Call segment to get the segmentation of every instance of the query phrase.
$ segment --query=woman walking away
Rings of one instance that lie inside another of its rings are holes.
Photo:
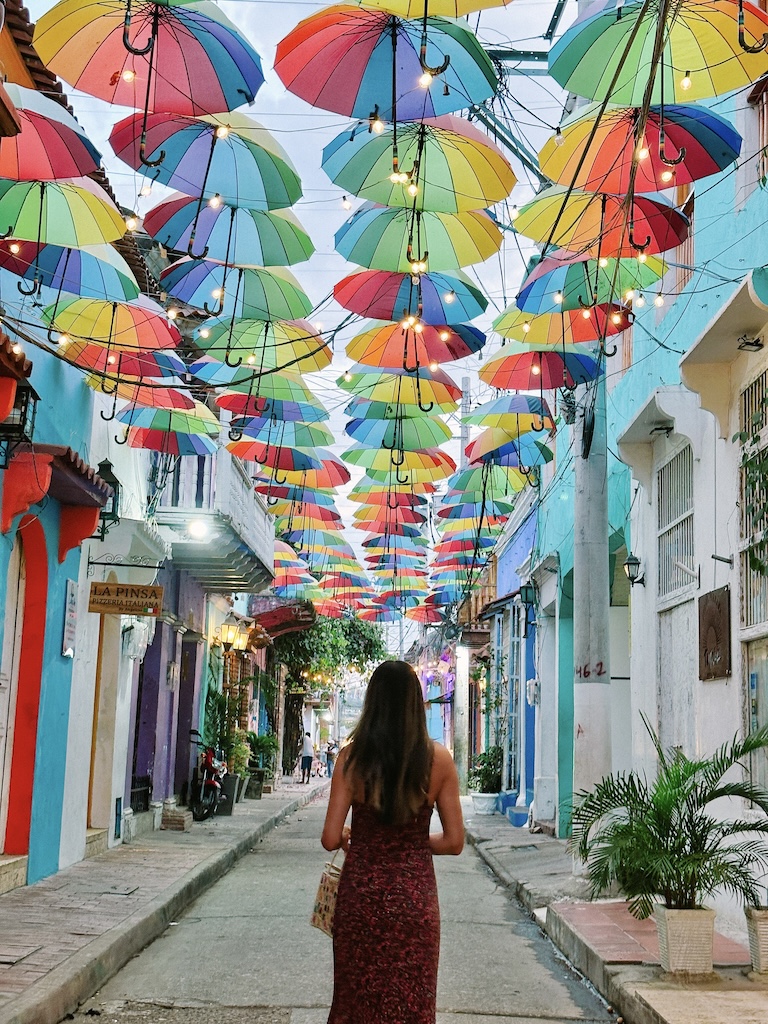
[[[449,751],[429,739],[420,682],[413,668],[402,660],[382,663],[371,675],[359,723],[337,757],[321,844],[327,851],[343,847],[347,854],[339,886],[334,925],[334,994],[328,1024],[435,1024],[440,918],[432,857],[444,854],[458,855],[463,848],[464,832],[456,769]],[[444,831],[430,834],[430,820],[436,804]],[[352,810],[351,830],[344,825],[350,806]]]

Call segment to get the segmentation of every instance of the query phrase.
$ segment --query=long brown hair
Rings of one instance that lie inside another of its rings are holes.
[[[387,661],[377,667],[370,678],[360,719],[350,737],[350,748],[344,770],[348,773],[355,798],[375,807],[384,823],[403,824],[416,815],[427,798],[432,761],[433,747],[427,731],[426,718],[420,681],[412,666],[402,661]]]

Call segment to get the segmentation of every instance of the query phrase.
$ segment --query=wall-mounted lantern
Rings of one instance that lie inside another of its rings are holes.
[[[99,477],[112,488],[113,492],[101,509],[99,516],[99,526],[95,535],[103,541],[111,528],[120,522],[120,508],[121,486],[119,480],[114,474],[111,462],[106,459],[98,464],[97,472]]]

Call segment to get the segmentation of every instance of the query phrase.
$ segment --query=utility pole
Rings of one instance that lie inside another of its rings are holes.
[[[574,662],[574,744],[573,793],[590,788],[612,769],[610,668],[609,659],[609,545],[606,398],[605,376],[588,385],[577,406],[575,468],[573,600]]]
[[[470,428],[468,423],[464,422],[465,417],[468,416],[471,410],[470,399],[470,380],[469,376],[464,376],[461,381],[462,395],[460,410],[462,420],[460,426],[460,446],[459,469],[465,469],[467,462],[467,457],[465,453],[466,448],[469,443]]]

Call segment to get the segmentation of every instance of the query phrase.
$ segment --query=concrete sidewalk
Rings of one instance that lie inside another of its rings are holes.
[[[330,781],[313,779],[309,787],[287,782],[260,800],[246,800],[236,805],[233,814],[193,824],[190,832],[156,831],[138,836],[135,841],[78,863],[31,886],[22,887],[0,895],[0,1024],[56,1024],[96,991],[132,957],[164,931],[190,903],[225,874],[245,854],[288,815],[328,789]]]
[[[587,880],[572,874],[572,860],[563,841],[511,825],[500,813],[486,818],[474,815],[470,799],[463,798],[467,837],[500,882],[516,895],[566,957],[595,987],[627,1024],[756,1024],[768,1022],[768,976],[751,974],[748,946],[716,932],[714,952],[715,972],[698,980],[665,974],[660,967],[654,922],[634,920],[621,900],[589,902]]]

